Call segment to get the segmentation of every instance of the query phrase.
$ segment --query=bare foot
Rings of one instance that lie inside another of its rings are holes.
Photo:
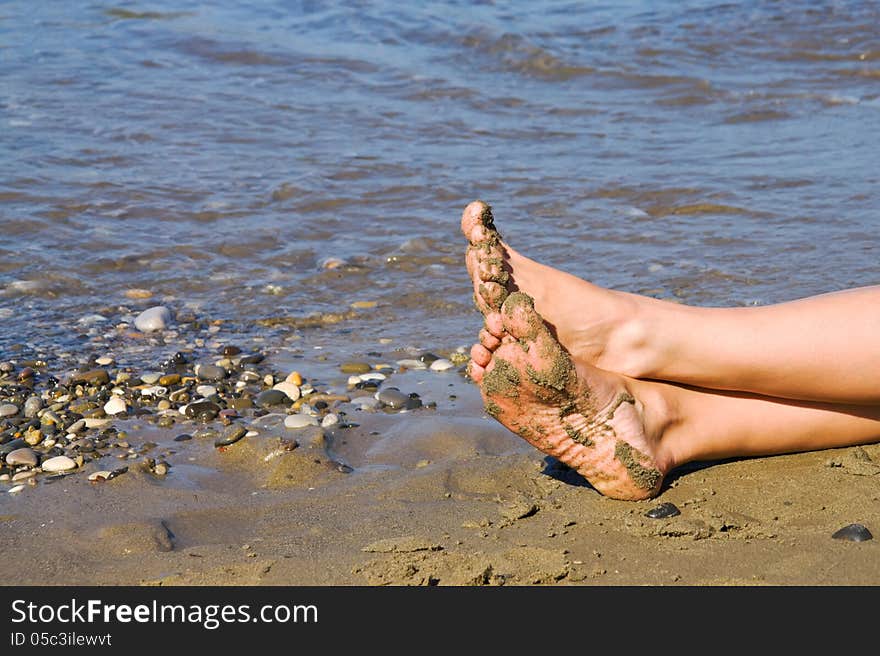
[[[507,295],[497,312],[503,328],[499,346],[490,350],[479,344],[472,349],[471,376],[480,386],[487,412],[511,430],[545,453],[553,456],[579,472],[601,493],[617,499],[637,500],[656,496],[671,465],[660,449],[660,430],[652,428],[646,418],[646,409],[630,390],[626,378],[572,359],[551,334],[528,294],[514,292]]]
[[[651,370],[653,356],[646,342],[650,334],[642,317],[642,307],[649,299],[602,288],[567,273],[541,264],[521,255],[504,242],[495,227],[491,209],[484,201],[474,201],[465,208],[460,226],[469,243],[466,258],[467,267],[473,281],[475,304],[485,316],[485,325],[478,340],[490,352],[501,345],[504,333],[499,310],[506,297],[514,291],[522,291],[533,298],[535,307],[553,334],[577,362],[583,362],[634,377],[643,376]]]

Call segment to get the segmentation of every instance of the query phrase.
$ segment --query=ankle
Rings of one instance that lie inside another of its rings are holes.
[[[603,351],[595,364],[601,368],[617,372],[632,378],[651,378],[659,371],[661,360],[661,351],[657,335],[656,322],[635,303],[628,303],[629,307],[614,324],[613,328],[609,331]]]

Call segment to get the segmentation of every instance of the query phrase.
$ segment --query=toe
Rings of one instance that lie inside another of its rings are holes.
[[[479,341],[482,346],[489,351],[493,351],[501,345],[501,340],[497,337],[493,335],[487,330],[484,327],[479,334]]]
[[[534,339],[538,334],[543,324],[540,316],[536,311],[531,297],[521,292],[515,292],[506,297],[501,308],[501,312],[504,330],[519,339]]]
[[[492,356],[491,352],[480,344],[474,344],[471,349],[470,354],[473,361],[480,366],[485,367],[489,364]]]
[[[508,295],[507,289],[500,283],[489,281],[479,283],[478,290],[478,295],[486,306],[491,309],[498,311],[501,307]]]
[[[479,384],[482,380],[484,376],[485,372],[485,368],[477,364],[473,361],[471,361],[468,366],[467,372],[469,376],[475,383]]]
[[[500,339],[505,335],[502,317],[499,312],[495,311],[496,312],[489,312],[485,314],[485,330],[492,335]]]
[[[491,240],[492,235],[495,234],[493,218],[489,205],[482,201],[478,200],[470,203],[464,210],[461,221],[461,227],[462,231],[471,244],[476,244]]]

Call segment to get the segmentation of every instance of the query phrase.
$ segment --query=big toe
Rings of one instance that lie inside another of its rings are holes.
[[[498,237],[498,234],[494,226],[494,221],[490,206],[481,200],[476,200],[467,205],[463,212],[461,222],[461,229],[465,236],[471,244],[478,244],[495,241]]]

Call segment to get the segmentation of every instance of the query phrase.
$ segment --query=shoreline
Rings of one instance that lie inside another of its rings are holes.
[[[2,498],[3,582],[11,585],[877,585],[876,540],[856,543],[831,538],[836,530],[858,521],[876,533],[879,525],[880,444],[691,466],[673,472],[657,499],[642,502],[615,501],[601,496],[577,475],[528,445],[485,415],[477,389],[454,368],[441,372],[400,367],[377,385],[418,393],[422,408],[356,410],[349,401],[331,400],[320,413],[337,413],[345,420],[327,427],[284,428],[282,411],[246,419],[257,432],[219,449],[206,436],[175,442],[176,435],[210,427],[189,417],[166,428],[137,417],[114,421],[136,453],[127,472],[105,481],[90,482],[87,474],[102,470],[114,454],[86,463],[77,475],[39,475],[35,487]],[[354,374],[339,370],[318,393],[339,394]],[[681,514],[654,519],[645,514],[664,503],[673,503]],[[162,453],[169,467],[162,476],[141,462]],[[282,358],[268,357],[266,368],[283,370]],[[303,385],[309,385],[307,363],[299,362]],[[362,389],[364,399],[377,393]]]

